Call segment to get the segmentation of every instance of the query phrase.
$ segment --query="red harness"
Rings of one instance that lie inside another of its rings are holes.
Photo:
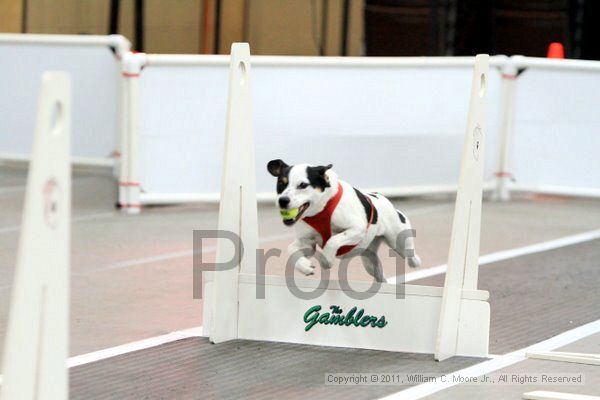
[[[343,195],[343,189],[342,185],[338,183],[338,190],[335,196],[330,199],[322,211],[313,216],[303,218],[303,220],[320,234],[322,238],[322,243],[321,247],[323,248],[332,235],[331,226],[331,221],[332,215]],[[339,248],[337,252],[337,256],[341,256],[347,253],[356,247],[356,243],[355,245],[346,245]],[[372,222],[374,215],[374,211],[375,209],[372,202],[368,196],[366,196],[371,206],[371,210],[367,227],[367,231]]]

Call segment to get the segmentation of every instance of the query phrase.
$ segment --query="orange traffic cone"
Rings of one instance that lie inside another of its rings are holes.
[[[558,59],[564,59],[565,57],[564,48],[562,44],[558,42],[554,42],[549,45],[547,53],[547,58]]]

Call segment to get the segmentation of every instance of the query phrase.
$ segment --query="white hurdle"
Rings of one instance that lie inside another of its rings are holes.
[[[0,393],[1,400],[53,399],[59,400],[68,398],[68,374],[66,363],[68,352],[69,302],[70,207],[71,201],[70,131],[71,117],[71,91],[69,74],[54,71],[43,75],[32,158],[29,172],[17,261],[5,347],[3,366],[3,380]]]
[[[455,355],[485,357],[488,353],[490,313],[487,291],[477,289],[477,260],[479,245],[479,224],[481,209],[483,144],[485,99],[485,80],[488,69],[488,56],[477,56],[475,68],[468,128],[463,151],[461,173],[450,251],[449,275],[444,288],[431,286],[382,284],[378,290],[371,288],[371,282],[359,281],[346,282],[295,278],[295,288],[307,292],[321,290],[319,297],[310,299],[294,295],[286,285],[292,277],[274,276],[259,277],[255,257],[258,242],[254,155],[250,75],[250,56],[248,44],[237,43],[232,46],[229,82],[229,98],[219,221],[219,229],[231,231],[240,236],[245,250],[236,268],[227,270],[217,269],[206,282],[204,309],[204,333],[215,343],[236,339],[258,340],[417,353],[438,353],[438,360]],[[230,261],[234,255],[233,246],[224,239],[218,239],[217,263]],[[348,288],[369,294],[368,298],[353,299]],[[257,290],[264,292],[264,298],[257,298]],[[403,291],[404,296],[398,299],[397,290]]]

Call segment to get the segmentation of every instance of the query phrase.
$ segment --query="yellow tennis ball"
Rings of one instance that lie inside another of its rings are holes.
[[[284,210],[280,210],[280,213],[284,220],[285,219],[293,219],[297,216],[299,211],[298,208],[293,208],[295,209]]]

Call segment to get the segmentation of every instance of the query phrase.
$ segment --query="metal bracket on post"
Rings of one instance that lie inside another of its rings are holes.
[[[477,288],[482,196],[483,179],[487,78],[489,67],[489,55],[478,55],[475,59],[467,127],[463,149],[450,246],[436,342],[435,359],[439,361],[452,357],[457,353],[457,347],[460,323],[461,301],[464,289],[472,290]]]
[[[139,76],[146,62],[146,55],[142,53],[127,53],[123,56],[122,65],[123,86],[121,93],[122,112],[121,125],[121,158],[119,174],[119,193],[118,205],[124,213],[137,214],[141,210],[139,172],[138,168],[139,116]]]
[[[66,364],[68,355],[69,301],[70,216],[71,210],[71,166],[70,161],[71,87],[69,74],[62,72],[47,72],[43,74],[32,157],[29,170],[13,291],[11,298],[10,313],[6,337],[3,365],[3,380],[0,395],[1,400],[45,399],[66,400],[68,396],[68,372]]]
[[[235,260],[237,267],[218,270],[219,266],[232,261],[235,251],[227,239],[219,238],[217,244],[216,264],[218,269],[214,274],[214,286],[210,325],[210,341],[216,343],[238,338],[238,320],[239,276],[240,272],[256,274],[256,251],[258,244],[258,228],[254,147],[252,128],[252,107],[250,73],[250,51],[248,43],[233,43],[231,49],[231,58],[229,74],[229,89],[223,167],[218,230],[232,232],[239,236],[244,251],[240,260]]]

